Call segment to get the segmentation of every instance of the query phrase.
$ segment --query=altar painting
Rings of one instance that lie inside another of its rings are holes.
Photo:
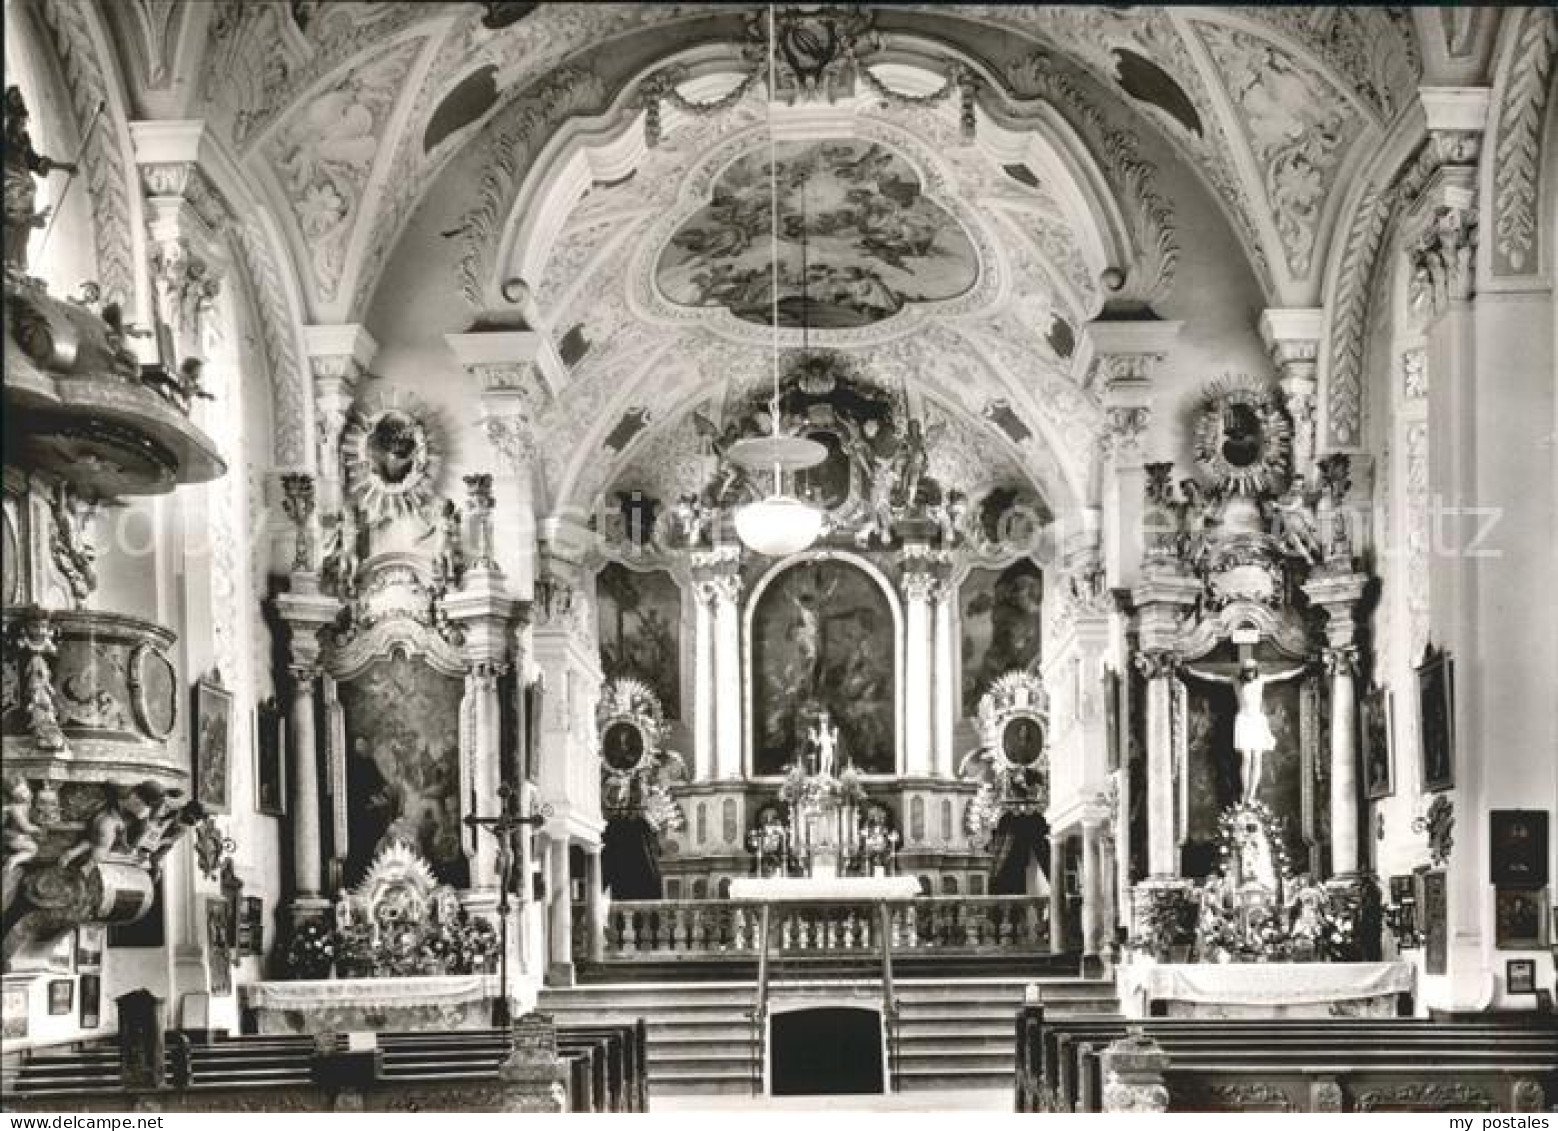
[[[428,860],[440,882],[463,887],[468,873],[460,832],[460,711],[463,683],[402,656],[374,661],[360,675],[340,686],[339,697],[345,718],[348,843],[346,847],[347,881],[355,884],[366,871],[381,842],[390,834],[412,845]]]
[[[638,572],[612,562],[601,571],[596,582],[602,671],[606,679],[631,678],[644,682],[655,692],[668,718],[680,719],[680,648],[681,592],[669,573],[664,571]]]
[[[761,594],[751,622],[755,773],[779,774],[806,748],[807,734],[824,710],[839,729],[839,765],[850,762],[865,773],[894,773],[896,744],[895,711],[896,642],[893,617],[886,595],[869,575],[846,562],[818,561],[796,566],[779,575]]]
[[[1015,670],[1036,671],[1040,660],[1043,577],[1035,563],[1024,558],[1001,571],[980,569],[971,571],[961,588],[963,712],[966,718],[976,715],[980,699],[999,676]]]
[[[1234,720],[1237,708],[1231,687],[1187,679],[1185,724],[1188,780],[1185,795],[1188,799],[1184,865],[1186,875],[1199,877],[1210,874],[1215,866],[1219,815],[1241,798],[1240,759],[1234,749]],[[1304,862],[1310,857],[1303,836],[1302,690],[1299,682],[1272,683],[1265,688],[1264,709],[1277,746],[1265,757],[1258,796],[1281,821],[1284,845],[1291,860]]]

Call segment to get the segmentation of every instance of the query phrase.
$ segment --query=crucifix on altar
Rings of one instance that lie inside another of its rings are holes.
[[[1276,740],[1265,711],[1264,694],[1267,684],[1285,681],[1301,675],[1308,667],[1303,663],[1263,670],[1254,652],[1261,635],[1253,628],[1234,629],[1231,639],[1237,648],[1238,660],[1231,670],[1221,670],[1216,666],[1186,666],[1186,672],[1204,680],[1233,687],[1237,702],[1237,713],[1234,721],[1233,746],[1239,760],[1240,802],[1247,805],[1258,801],[1265,759],[1276,747]]]

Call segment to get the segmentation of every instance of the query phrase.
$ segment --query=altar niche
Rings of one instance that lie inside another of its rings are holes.
[[[751,762],[755,776],[781,775],[810,745],[809,736],[825,713],[838,730],[838,760],[865,774],[893,774],[897,768],[900,671],[898,610],[883,578],[851,555],[817,552],[781,564],[759,584],[748,614],[747,653],[751,719]]]
[[[1202,879],[1217,870],[1220,815],[1243,800],[1244,785],[1240,757],[1235,749],[1234,725],[1237,714],[1234,685],[1218,679],[1237,679],[1240,660],[1226,644],[1207,657],[1190,663],[1184,672],[1185,742],[1184,821],[1181,875]],[[1319,873],[1321,862],[1316,848],[1323,816],[1315,802],[1314,778],[1321,737],[1325,733],[1324,704],[1314,675],[1301,671],[1291,678],[1270,678],[1273,674],[1290,672],[1296,662],[1270,649],[1256,649],[1258,669],[1268,679],[1263,691],[1264,711],[1276,746],[1263,757],[1258,789],[1260,798],[1273,812],[1284,815],[1279,830],[1287,854],[1301,869]]]

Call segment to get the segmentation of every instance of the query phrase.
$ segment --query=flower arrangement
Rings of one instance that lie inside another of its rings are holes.
[[[1138,944],[1161,957],[1167,955],[1172,948],[1191,946],[1195,940],[1200,911],[1196,892],[1187,886],[1145,888],[1140,894],[1145,899],[1139,913],[1143,932]]]
[[[318,922],[303,922],[293,931],[285,956],[286,967],[295,977],[309,979],[323,978],[329,975],[337,955],[335,933]]]
[[[432,969],[447,974],[466,974],[490,971],[496,968],[499,955],[499,936],[493,925],[483,918],[471,918],[463,909],[454,920],[434,924],[423,939],[422,954],[425,964]]]
[[[965,828],[972,842],[981,847],[987,846],[994,833],[1003,811],[998,790],[992,782],[985,782],[980,784],[965,811]]]
[[[682,830],[686,824],[685,814],[674,799],[670,790],[664,786],[657,783],[646,785],[643,795],[643,819],[657,835]]]

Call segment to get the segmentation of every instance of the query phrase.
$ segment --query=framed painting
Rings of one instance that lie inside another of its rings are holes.
[[[1385,688],[1375,685],[1365,692],[1360,705],[1360,724],[1364,763],[1365,794],[1368,800],[1376,800],[1391,796],[1394,792],[1393,695]]]
[[[48,1015],[53,1016],[62,1016],[69,1015],[75,1007],[74,992],[74,981],[69,979],[56,979],[49,982],[47,987],[48,999]]]
[[[962,710],[965,717],[976,717],[980,699],[997,679],[1011,671],[1036,671],[1041,657],[1041,629],[1044,588],[1043,574],[1035,563],[1025,557],[1002,570],[972,569],[960,588]]]
[[[276,698],[272,695],[258,705],[255,712],[255,809],[262,815],[280,817],[285,815],[286,768],[285,763],[286,720]]]
[[[83,1029],[95,1029],[101,1025],[101,976],[97,974],[83,974],[80,979],[79,1007],[80,1013],[80,1024]]]
[[[668,719],[681,718],[680,655],[682,606],[680,589],[668,571],[634,571],[618,563],[609,563],[597,576],[597,602],[601,664],[605,678],[635,678],[647,684],[655,693]]]
[[[1549,813],[1544,810],[1492,810],[1490,814],[1490,883],[1499,888],[1543,888],[1548,882],[1548,839]]]
[[[1425,650],[1422,662],[1417,667],[1423,791],[1438,792],[1453,789],[1455,780],[1453,662],[1448,652],[1430,645]]]
[[[194,688],[194,704],[190,731],[193,738],[193,768],[195,780],[195,799],[207,812],[227,814],[230,810],[231,790],[231,757],[233,696],[223,685],[218,670],[197,681]]]
[[[1510,994],[1534,994],[1536,990],[1536,965],[1533,959],[1511,959],[1506,961],[1506,992]]]
[[[1125,721],[1128,711],[1128,707],[1125,682],[1120,672],[1111,667],[1104,670],[1105,687],[1104,698],[1108,769],[1112,772],[1120,769],[1126,760],[1125,739]]]
[[[810,558],[781,570],[756,597],[751,611],[750,679],[753,770],[756,775],[781,775],[807,746],[809,736],[824,716],[838,728],[837,762],[867,774],[892,774],[897,765],[897,723],[895,685],[898,675],[898,644],[893,611],[882,585],[868,572],[847,561]]]
[[[1495,948],[1503,950],[1522,950],[1539,949],[1545,945],[1545,923],[1547,904],[1545,889],[1497,889],[1495,897]]]

